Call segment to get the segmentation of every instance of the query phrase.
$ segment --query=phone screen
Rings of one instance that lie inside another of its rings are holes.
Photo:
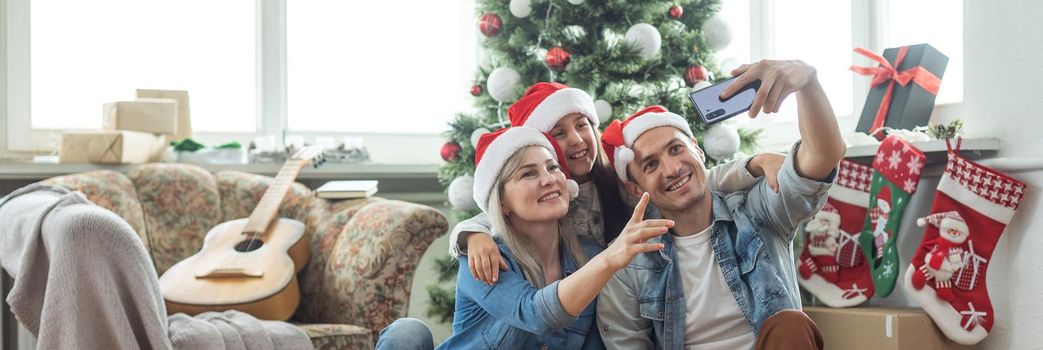
[[[737,92],[730,98],[726,100],[721,100],[720,95],[723,90],[735,82],[736,78],[732,78],[691,93],[690,97],[700,117],[708,124],[718,122],[732,117],[741,113],[749,110],[756,95],[756,91],[760,84],[759,80],[746,86],[745,88]]]

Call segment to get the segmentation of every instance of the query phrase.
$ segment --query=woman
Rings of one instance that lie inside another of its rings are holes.
[[[605,246],[620,233],[632,211],[627,204],[634,200],[623,200],[617,175],[608,164],[608,158],[599,140],[598,120],[592,98],[586,92],[562,84],[541,82],[532,86],[508,111],[512,126],[528,126],[551,135],[562,151],[564,163],[571,171],[572,178],[579,184],[579,196],[572,204],[565,222],[576,235],[587,238]],[[472,276],[487,283],[496,283],[500,269],[506,269],[506,264],[490,234],[491,224],[485,213],[456,224],[450,236],[450,254],[455,258],[465,251]],[[775,189],[775,175],[785,157],[772,154],[763,154],[734,161],[712,169],[708,174],[708,182],[716,191],[731,192],[752,186],[765,173]],[[748,164],[751,176],[746,176],[743,168]]]
[[[462,260],[459,270],[452,335],[439,347],[452,349],[552,348],[583,349],[602,349],[603,345],[594,320],[595,298],[614,273],[628,264],[635,255],[662,249],[662,244],[644,243],[648,239],[664,234],[673,224],[668,220],[641,220],[648,201],[647,195],[642,196],[632,217],[617,238],[602,252],[600,244],[573,235],[563,221],[569,209],[570,190],[567,184],[567,167],[559,167],[560,151],[556,152],[553,141],[546,135],[529,127],[513,127],[482,136],[477,146],[474,197],[479,206],[492,222],[494,240],[508,267],[497,284],[489,285],[469,276],[470,267]],[[383,332],[377,348],[405,345],[427,347],[431,336],[415,326],[416,320],[398,320]],[[403,342],[401,338],[422,339],[426,344]]]

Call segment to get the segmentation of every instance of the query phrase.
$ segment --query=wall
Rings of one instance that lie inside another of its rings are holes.
[[[1043,32],[1037,21],[1043,12],[1043,2],[1032,0],[1015,0],[993,1],[964,0],[965,120],[968,137],[983,136],[1000,138],[1003,143],[999,157],[1010,157],[989,163],[1030,184],[1030,189],[1018,213],[1001,238],[991,261],[987,283],[996,314],[996,321],[992,332],[982,344],[982,349],[1024,349],[1041,347],[1038,336],[1043,333],[1043,299],[1038,295],[1043,289],[1043,233],[1043,208],[1040,197],[1043,184],[1043,170],[1020,171],[1043,161],[1043,138],[1037,130],[1043,120],[1043,94],[1038,90],[1043,77]]]

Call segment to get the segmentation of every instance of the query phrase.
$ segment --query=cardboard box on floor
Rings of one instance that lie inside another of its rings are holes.
[[[864,350],[970,350],[978,347],[957,344],[946,338],[922,309],[914,308],[893,308],[861,307],[840,309],[824,307],[807,306],[802,309],[817,325],[823,334],[826,349]]]

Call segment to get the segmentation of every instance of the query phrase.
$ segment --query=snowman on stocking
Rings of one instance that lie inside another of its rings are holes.
[[[969,235],[969,230],[963,218],[955,210],[930,215],[917,220],[917,225],[921,227],[932,225],[938,229],[938,237],[922,243],[931,247],[924,259],[924,263],[920,268],[921,274],[913,274],[912,279],[913,286],[921,290],[926,282],[932,280],[938,297],[947,301],[955,301],[951,290],[952,284],[951,280],[957,270],[963,267],[965,250],[963,247]]]
[[[940,180],[930,215],[917,221],[918,225],[925,227],[921,243],[906,271],[903,284],[907,294],[917,301],[947,337],[960,344],[973,345],[984,339],[992,329],[995,317],[986,284],[988,266],[998,242],[1014,215],[1024,194],[1025,184],[1004,174],[961,157],[957,151],[950,149],[947,166]]]
[[[810,278],[813,273],[819,272],[823,278],[832,283],[836,283],[839,277],[838,273],[839,267],[835,257],[838,246],[838,238],[840,234],[840,227],[841,217],[837,209],[827,203],[804,228],[808,234],[806,250],[810,256],[805,257],[802,261],[799,270],[803,278]]]

